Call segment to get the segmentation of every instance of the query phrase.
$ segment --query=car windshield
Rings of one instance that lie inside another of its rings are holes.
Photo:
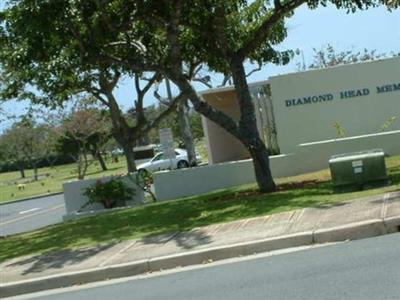
[[[163,153],[160,153],[155,156],[154,157],[151,161],[153,162],[156,161],[163,159]]]

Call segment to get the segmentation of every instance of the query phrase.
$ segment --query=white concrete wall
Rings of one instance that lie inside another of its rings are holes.
[[[391,155],[396,155],[400,154],[400,130],[387,132],[377,134],[373,134],[347,138],[310,143],[301,144],[296,147],[296,157],[298,157],[301,162],[296,164],[296,173],[301,174],[327,168],[329,168],[328,161],[331,156],[337,154],[361,151],[371,149],[383,149],[386,154]]]
[[[67,182],[63,184],[64,200],[65,201],[66,213],[67,216],[76,212],[82,208],[82,206],[88,202],[88,198],[83,195],[84,189],[96,183],[97,180],[101,180],[103,182],[109,181],[112,177],[104,177],[99,179],[92,179]],[[123,183],[130,187],[134,188],[136,192],[132,200],[126,202],[126,206],[132,206],[137,205],[144,202],[144,192],[131,180],[127,176],[123,176],[122,179]],[[83,212],[100,210],[104,209],[103,205],[95,203],[87,206],[81,210]],[[132,175],[132,178],[135,178],[135,175]]]
[[[251,159],[217,164],[190,169],[157,172],[153,174],[155,193],[158,201],[162,201],[201,194],[220,189],[238,186],[245,184],[250,184],[256,182],[254,171],[253,163]],[[290,176],[293,172],[294,154],[288,155],[280,155],[271,157],[270,161],[272,173],[274,177],[283,177]]]
[[[230,162],[198,167],[196,168],[157,172],[153,174],[154,185],[157,201],[161,201],[200,194],[215,190],[249,183],[253,183],[255,179],[251,160],[242,160],[244,161]]]
[[[296,175],[328,168],[328,161],[331,155],[379,148],[383,149],[386,154],[393,155],[400,155],[400,130],[398,131],[347,138],[336,140],[330,140],[313,143],[297,145],[295,153],[270,157],[271,172],[275,178],[292,176]],[[230,162],[195,168],[182,170],[166,171],[154,173],[154,187],[157,200],[161,201],[196,195],[216,190],[255,182],[254,170],[252,160],[248,159],[234,162]]]
[[[380,132],[382,126],[389,118],[397,116],[397,120],[392,125],[389,130],[400,130],[400,58],[393,58],[378,61],[347,65],[324,69],[278,76],[270,78],[272,95],[279,145],[282,153],[294,152],[298,144],[338,138],[333,124],[337,122],[345,130],[346,136],[355,136]],[[303,102],[304,98],[330,94],[330,100],[307,104],[288,105],[286,101],[299,99]],[[368,95],[342,98],[340,92],[349,91],[364,90],[368,88]],[[378,89],[387,86],[385,93],[378,93]]]

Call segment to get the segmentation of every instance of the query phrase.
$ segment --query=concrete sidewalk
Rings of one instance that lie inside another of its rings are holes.
[[[44,255],[34,255],[10,260],[0,264],[1,274],[1,282],[0,291],[3,296],[8,296],[88,282],[133,275],[181,266],[211,262],[216,260],[285,248],[321,243],[357,239],[400,231],[400,191],[381,195],[323,206],[299,210],[208,226],[181,233],[174,233],[148,238],[89,248],[70,250]]]

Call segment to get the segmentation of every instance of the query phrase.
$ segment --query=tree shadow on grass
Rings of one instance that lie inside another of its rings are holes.
[[[152,204],[134,209],[117,212],[49,226],[43,229],[29,233],[7,237],[2,240],[0,246],[0,261],[33,253],[41,253],[45,251],[61,251],[66,249],[86,246],[90,244],[97,244],[108,243],[117,237],[119,240],[136,239],[174,232],[186,232],[198,227],[215,223],[227,222],[244,218],[315,205],[319,203],[312,198],[323,193],[328,194],[328,191],[323,192],[314,189],[310,189],[300,193],[296,190],[261,196],[251,197],[245,199],[232,201],[228,199],[217,201],[205,196],[197,199]],[[190,233],[186,233],[176,238],[176,244],[183,248],[188,249],[209,241],[207,236],[200,231]],[[303,200],[297,200],[300,195]]]
[[[339,202],[349,199],[347,194],[335,195],[329,182],[318,183],[318,185],[266,194],[251,193],[243,198],[234,196],[235,190],[220,191],[196,197],[160,203],[155,203],[136,208],[59,224],[50,226],[41,230],[5,238],[0,242],[0,261],[19,256],[50,251],[63,251],[71,248],[84,247],[88,245],[109,243],[116,240],[120,241],[129,239],[148,238],[148,243],[159,244],[165,243],[165,241],[156,241],[155,235],[184,232],[174,237],[176,244],[183,249],[191,249],[199,245],[210,243],[212,238],[204,233],[193,229],[212,224],[221,223],[309,207],[314,207],[327,209],[333,206],[344,205]],[[392,181],[397,182],[397,176]],[[400,174],[391,174],[395,177]]]
[[[107,170],[106,171],[100,170],[102,169],[98,170],[89,172],[88,171],[86,175],[88,176],[97,174],[101,174],[102,173],[116,170],[121,169],[120,167],[116,166],[112,167],[107,167]],[[125,171],[121,170],[121,174],[122,173]],[[111,174],[110,174],[106,176],[111,176]]]
[[[121,168],[117,167],[107,167],[109,168],[105,171],[101,170],[87,172],[85,176],[87,177],[88,176],[99,174],[105,173],[111,171],[117,170]],[[75,175],[75,173],[72,175],[61,178],[64,180],[68,180],[75,179],[77,178],[77,172]],[[108,174],[104,176],[112,176],[112,174]],[[88,178],[91,179],[93,178]]]

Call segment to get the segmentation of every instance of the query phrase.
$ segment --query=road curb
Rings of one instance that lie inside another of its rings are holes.
[[[360,239],[382,235],[387,233],[387,229],[383,220],[381,219],[374,219],[366,221],[348,224],[341,226],[334,227],[327,229],[323,229],[315,230],[313,235],[314,239],[314,243],[318,244],[320,243],[337,242],[349,240],[353,240]]]
[[[136,275],[142,274],[148,272],[148,260],[138,261],[131,263],[110,266],[81,271],[73,272],[33,279],[21,281],[0,285],[0,294],[4,297],[9,297],[42,291],[87,283]]]
[[[386,228],[388,234],[389,233],[393,233],[400,232],[400,216],[395,216],[397,217],[393,217],[385,218],[384,220],[384,224]]]
[[[0,206],[10,204],[21,202],[33,200],[39,198],[49,197],[59,195],[64,193],[62,192],[54,192],[56,193],[51,193],[39,195],[28,198],[14,200],[3,202],[0,203]]]
[[[249,242],[240,243],[200,250],[166,256],[158,258],[149,259],[149,270],[151,272],[204,263],[236,257],[250,255],[258,253],[265,252],[287,248],[309,245],[313,244],[312,231],[265,239]]]
[[[82,271],[72,272],[56,275],[10,283],[0,285],[0,294],[4,297],[8,297],[65,287],[116,278],[127,277],[152,272],[186,266],[200,264],[234,257],[250,255],[257,253],[281,249],[306,245],[311,245],[313,242],[313,233],[310,231],[301,233],[288,235],[249,242],[233,244],[228,246],[222,246],[171,255],[123,264],[90,269]]]
[[[0,293],[3,297],[7,297],[53,289],[75,285],[105,280],[132,276],[152,272],[205,263],[236,257],[250,255],[269,251],[315,244],[359,239],[381,235],[400,231],[400,216],[384,219],[375,219],[361,222],[353,223],[342,226],[281,236],[254,241],[234,244],[198,250],[139,261],[123,264],[109,266],[39,278],[4,284],[0,285]]]

